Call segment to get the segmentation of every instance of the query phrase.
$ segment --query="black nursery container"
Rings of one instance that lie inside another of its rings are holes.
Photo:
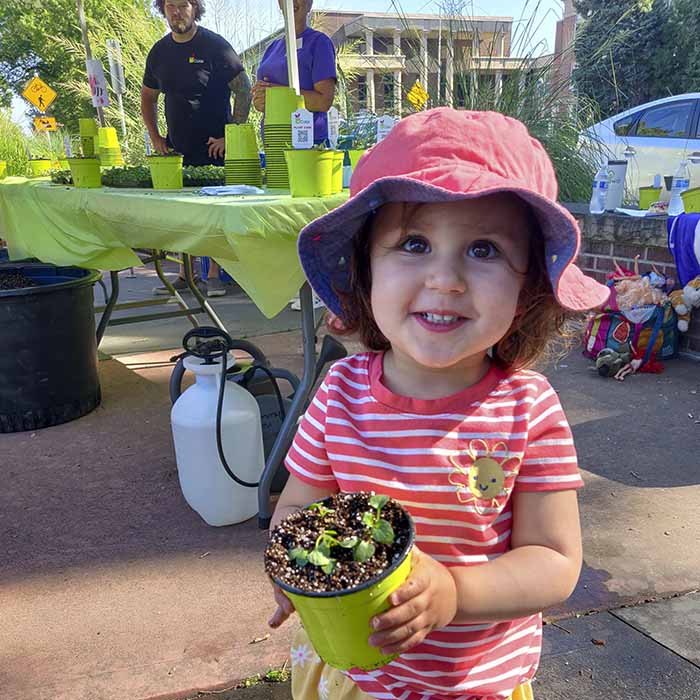
[[[100,272],[70,267],[62,267],[36,262],[0,264],[0,272],[18,273],[33,280],[38,286],[0,291],[0,433],[34,430],[67,422],[87,414],[99,405],[101,396],[98,372],[93,297],[93,286],[100,277]]]

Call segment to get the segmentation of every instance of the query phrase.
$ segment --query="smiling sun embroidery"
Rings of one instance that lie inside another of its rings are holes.
[[[471,460],[471,464],[463,466],[457,460],[464,457],[449,457],[450,462],[456,468],[449,474],[449,483],[456,488],[457,497],[460,503],[473,504],[477,512],[483,516],[486,507],[498,507],[498,499],[509,494],[512,488],[505,487],[505,479],[512,474],[520,463],[520,458],[514,457],[506,457],[499,461],[493,456],[500,451],[508,452],[506,442],[495,443],[490,449],[485,440],[475,439],[470,442],[466,454]]]

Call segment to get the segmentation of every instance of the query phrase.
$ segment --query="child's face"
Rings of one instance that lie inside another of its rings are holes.
[[[526,206],[513,196],[497,195],[464,202],[420,205],[402,226],[404,216],[402,204],[387,204],[379,211],[372,228],[370,244],[370,260],[372,277],[371,302],[375,321],[399,358],[421,366],[436,369],[465,367],[484,360],[487,350],[503,338],[509,329],[517,312],[519,295],[524,283],[528,265],[530,229]]]

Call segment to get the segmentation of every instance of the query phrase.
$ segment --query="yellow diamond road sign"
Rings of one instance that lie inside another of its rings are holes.
[[[407,99],[417,110],[421,110],[426,104],[429,98],[429,94],[419,81],[417,80],[411,89],[407,94]]]
[[[45,112],[57,97],[57,93],[47,84],[37,76],[36,76],[27,83],[21,95],[37,108],[40,112]]]

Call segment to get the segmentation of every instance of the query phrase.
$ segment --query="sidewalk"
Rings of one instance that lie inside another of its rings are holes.
[[[168,383],[176,332],[171,323],[153,328],[138,326],[109,329],[110,350],[116,358],[99,363],[104,399],[102,407],[78,421],[33,433],[0,435],[0,542],[0,699],[5,700],[141,700],[196,697],[197,691],[230,688],[243,679],[284,663],[293,626],[268,634],[266,623],[273,606],[260,560],[266,537],[254,521],[227,528],[209,528],[187,507],[180,492],[170,437]],[[567,604],[551,612],[560,626],[547,626],[538,699],[680,700],[699,688],[700,613],[697,596],[641,605],[697,589],[700,579],[700,474],[697,457],[700,434],[700,364],[685,360],[668,362],[666,374],[636,376],[623,383],[600,379],[577,352],[546,373],[559,393],[573,427],[586,486],[581,495],[585,566],[578,588]],[[230,322],[256,340],[276,365],[299,371],[301,363],[299,332],[279,332],[297,319],[289,316],[268,325],[241,295],[214,302]],[[273,688],[278,697],[286,697],[284,685]],[[661,690],[670,681],[675,695]],[[264,686],[237,693],[263,692]]]
[[[545,626],[542,660],[533,688],[536,700],[689,700],[698,696],[700,685],[700,594],[694,593],[682,597],[565,620]],[[262,683],[251,687],[237,689],[215,696],[221,700],[291,700],[290,683],[273,684]],[[205,693],[196,698],[207,698]]]

